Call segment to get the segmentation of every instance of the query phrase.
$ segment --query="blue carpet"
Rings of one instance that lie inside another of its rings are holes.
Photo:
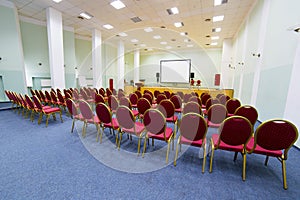
[[[284,190],[282,186],[281,165],[276,159],[271,158],[267,167],[264,166],[264,156],[252,155],[247,155],[247,178],[244,183],[241,178],[242,160],[240,155],[237,161],[233,163],[233,153],[220,151],[215,152],[213,172],[209,174],[209,157],[207,161],[205,173],[201,174],[202,161],[199,157],[199,150],[195,148],[183,148],[175,168],[172,163],[175,151],[170,151],[169,165],[165,164],[166,143],[157,141],[154,147],[147,145],[147,152],[144,158],[136,155],[137,145],[136,137],[131,141],[124,135],[121,145],[121,151],[117,150],[114,145],[114,137],[106,129],[102,144],[96,142],[96,127],[89,124],[86,138],[81,138],[81,130],[82,124],[78,122],[73,134],[70,133],[72,120],[63,114],[64,123],[50,119],[48,128],[45,128],[45,117],[41,125],[37,125],[37,115],[33,123],[11,110],[2,110],[0,114],[1,131],[0,136],[0,199],[56,199],[165,199],[300,199],[300,172],[298,168],[300,164],[299,149],[291,148],[287,162],[287,172],[288,190]],[[216,130],[210,130],[210,134]]]

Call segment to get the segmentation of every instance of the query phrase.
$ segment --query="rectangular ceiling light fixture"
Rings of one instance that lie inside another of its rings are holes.
[[[152,32],[154,30],[150,27],[148,27],[143,29],[145,30],[143,31],[148,32]]]
[[[213,36],[212,35],[211,40],[218,40],[219,38],[219,36]]]
[[[181,27],[185,25],[181,22],[176,22],[175,21],[174,26],[178,28],[179,27]]]
[[[168,14],[170,15],[174,15],[179,13],[179,11],[177,7],[172,7],[174,8],[167,9]]]
[[[214,46],[215,46],[219,43],[216,42],[214,42],[209,45]]]
[[[130,19],[135,23],[143,21],[138,17],[134,17]]]
[[[91,19],[93,16],[90,14],[86,12],[84,12],[80,14],[80,16],[86,18],[87,19]]]
[[[223,21],[224,19],[224,15],[219,15],[221,16],[214,16],[213,18],[213,22]]]
[[[228,0],[214,0],[214,6],[216,6],[228,3]]]
[[[116,9],[120,9],[125,7],[125,5],[122,1],[118,0],[116,0],[110,3],[110,5],[114,7]]]
[[[52,0],[56,3],[59,3],[63,0]]]
[[[213,27],[212,32],[221,32],[221,28],[214,28]]]
[[[108,29],[113,29],[113,26],[109,24],[106,24],[102,26],[105,28]]]

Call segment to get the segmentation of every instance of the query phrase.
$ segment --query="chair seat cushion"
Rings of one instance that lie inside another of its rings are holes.
[[[60,112],[61,111],[60,108],[53,108],[51,107],[47,109],[43,109],[44,113],[46,114],[50,114],[56,112]]]
[[[99,116],[94,115],[92,119],[88,119],[87,122],[90,123],[100,123],[100,121],[98,117]]]
[[[227,151],[242,152],[243,150],[243,145],[239,145],[235,146],[227,144],[222,141],[221,141],[219,145],[218,149],[229,150]],[[213,143],[216,148],[219,138],[219,134],[213,134],[212,137]]]
[[[164,134],[163,132],[158,134],[154,134],[150,132],[147,133],[149,138],[152,138],[160,140],[164,140]],[[173,132],[172,128],[168,127],[167,126],[165,132],[166,137],[166,141],[167,139],[168,141],[173,134]]]
[[[79,120],[83,120],[83,118],[82,114],[78,114],[78,115],[73,116],[74,118]]]
[[[139,114],[138,110],[131,110],[133,114],[135,117]]]
[[[206,120],[208,127],[217,128],[221,125],[221,123],[219,124],[214,123],[210,121],[207,119]]]
[[[180,113],[182,112],[182,108],[179,108],[175,109],[175,112]]]
[[[145,128],[143,124],[140,122],[135,122],[135,130],[134,132],[134,128],[129,129],[123,128],[122,127],[122,131],[127,133],[134,134],[138,135],[139,136],[141,135]]]
[[[104,123],[104,127],[113,128],[114,129],[118,129],[119,128],[119,124],[116,118],[112,118],[112,122],[108,123]]]
[[[168,118],[166,118],[167,123],[168,122],[176,122],[178,120],[178,116],[176,115],[173,116]]]
[[[203,146],[201,145],[206,143],[206,139],[202,140],[192,141],[182,136],[181,135],[180,144],[185,144],[198,147],[202,147]]]
[[[229,117],[234,116],[234,114],[228,113],[227,116]]]
[[[275,157],[279,157],[282,156],[282,151],[280,150],[269,150],[265,149],[257,144],[254,151],[252,152],[254,153],[266,155]],[[254,143],[254,137],[252,137],[247,144],[246,149],[248,150],[246,151],[250,151],[253,147]]]

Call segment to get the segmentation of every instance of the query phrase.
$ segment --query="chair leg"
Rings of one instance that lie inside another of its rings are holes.
[[[286,191],[288,189],[286,177],[286,167],[285,160],[281,160],[282,166],[282,170],[283,182],[283,186]]]
[[[168,144],[166,158],[166,164],[168,164],[168,159],[170,147],[170,140],[168,140]]]
[[[144,143],[143,151],[142,156],[143,158],[146,150],[146,142],[148,141],[149,143],[149,140],[147,136],[145,136]]]
[[[46,128],[48,126],[48,122],[50,117],[50,115],[46,115]]]
[[[180,137],[177,141],[176,148],[175,156],[174,161],[174,166],[178,165],[177,164],[178,150],[179,145],[180,141]]]
[[[238,154],[238,152],[235,152],[234,159],[233,161],[235,162],[237,158]]]
[[[245,181],[246,179],[246,153],[244,152],[242,153],[243,157],[243,167],[242,176],[242,180]]]
[[[72,134],[73,132],[73,131],[75,123],[75,118],[73,118],[72,126],[71,131]]]
[[[269,158],[269,156],[266,156],[265,163],[264,162],[265,166],[267,166]]]
[[[211,152],[210,163],[210,167],[209,171],[211,174],[212,171],[213,159],[215,147],[214,146],[212,140],[211,141]]]
[[[52,113],[53,120],[56,121],[56,117],[55,113]]]
[[[123,133],[121,131],[120,133],[120,137],[118,145],[118,150],[120,150],[120,145],[122,138]]]
[[[31,122],[33,122],[34,116],[34,111],[32,110],[30,118]]]
[[[41,112],[38,120],[38,124],[40,124],[43,116],[43,113]]]
[[[137,151],[139,157],[140,149],[141,137],[139,137],[138,140],[138,153]]]
[[[203,160],[202,169],[202,173],[206,172],[205,171],[206,159],[206,144],[204,144],[202,148],[203,148]]]

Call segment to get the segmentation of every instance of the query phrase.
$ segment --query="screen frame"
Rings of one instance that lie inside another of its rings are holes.
[[[184,84],[188,84],[190,83],[191,75],[191,59],[172,59],[170,60],[160,60],[160,83],[173,83]],[[188,61],[189,66],[188,67],[188,81],[186,82],[187,81],[183,82],[176,82],[162,81],[162,63],[165,62],[175,62],[178,61],[186,61],[184,62]]]

